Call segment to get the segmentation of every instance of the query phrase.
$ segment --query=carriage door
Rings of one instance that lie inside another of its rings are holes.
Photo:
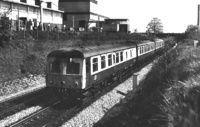
[[[90,86],[90,59],[88,59],[90,58],[86,59],[86,85]]]

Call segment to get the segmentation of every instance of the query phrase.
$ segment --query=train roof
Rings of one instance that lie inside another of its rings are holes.
[[[147,40],[143,40],[145,41],[135,42],[137,45],[138,46],[144,45],[148,44],[155,43],[154,41]]]
[[[155,42],[158,42],[159,40],[159,42],[164,40],[160,39],[156,38],[158,39],[154,39]]]
[[[77,47],[73,47],[63,48],[53,51],[47,55],[49,56],[47,57],[61,57],[78,58],[86,58],[102,54],[111,53],[109,52],[114,52],[127,49],[128,48],[132,48],[137,46],[135,45],[143,45],[149,43],[155,43],[151,41],[133,42],[135,41],[127,41],[125,42],[113,44],[102,45],[96,46],[89,46]]]

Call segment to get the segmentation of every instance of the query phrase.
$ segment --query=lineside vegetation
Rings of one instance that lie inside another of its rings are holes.
[[[166,53],[155,62],[151,71],[147,75],[143,85],[139,87],[141,88],[132,99],[125,103],[121,103],[118,105],[119,109],[120,109],[118,113],[110,114],[105,115],[105,116],[102,120],[95,124],[95,127],[103,126],[124,127],[128,127],[132,126],[139,127],[194,127],[200,127],[200,75],[200,48],[194,48],[192,38],[187,39],[187,40],[180,42],[178,46]],[[106,116],[110,116],[110,118],[106,117]]]

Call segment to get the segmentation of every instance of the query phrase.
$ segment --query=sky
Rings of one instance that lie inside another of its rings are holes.
[[[130,20],[130,31],[133,31],[133,29],[137,29],[138,32],[145,32],[147,24],[155,17],[159,18],[161,21],[163,25],[163,32],[168,33],[180,33],[185,32],[186,29],[188,25],[197,25],[197,16],[198,4],[200,4],[200,0],[96,0],[98,1],[98,5],[100,9],[99,13],[105,16],[107,16],[111,18],[125,18]]]

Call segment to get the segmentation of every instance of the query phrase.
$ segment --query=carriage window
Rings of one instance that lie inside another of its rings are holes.
[[[114,53],[113,56],[113,64],[114,64],[116,60],[115,61],[116,57]]]
[[[143,49],[144,49],[142,45],[141,50],[141,54],[143,54]]]
[[[136,57],[136,49],[135,47],[132,51],[133,58]]]
[[[130,50],[130,58],[132,58],[132,50]]]
[[[94,58],[92,62],[93,62],[93,72],[99,71],[98,70],[98,58]]]
[[[142,45],[141,50],[141,54],[143,54],[143,49],[144,49]]]
[[[120,62],[119,61],[119,53],[117,51],[116,56],[116,63]]]
[[[101,69],[105,68],[106,66],[105,56],[101,56]]]
[[[109,54],[108,57],[108,66],[111,66],[112,64],[112,54]]]
[[[124,51],[120,52],[120,60],[123,61],[123,52]]]
[[[128,52],[126,50],[126,59],[128,59]]]

